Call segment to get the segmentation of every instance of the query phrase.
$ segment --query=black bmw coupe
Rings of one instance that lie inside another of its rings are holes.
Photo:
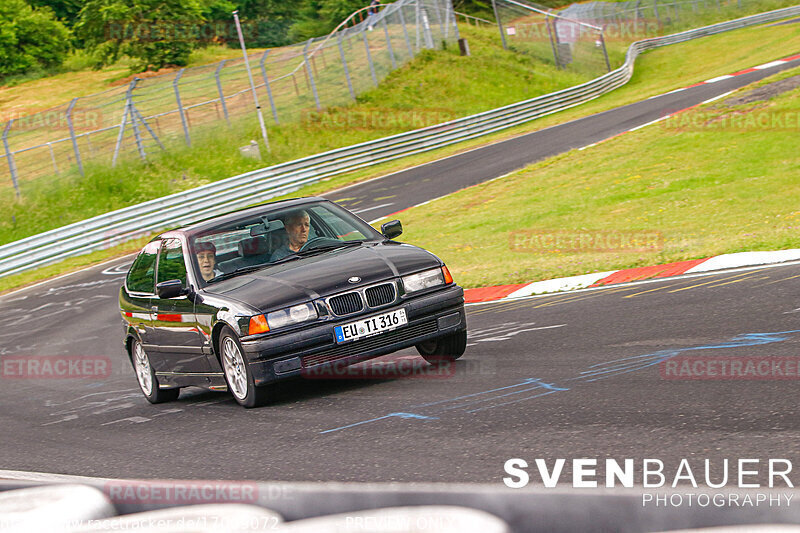
[[[144,247],[132,264],[120,293],[120,309],[125,325],[125,345],[143,393],[152,404],[177,399],[181,387],[196,386],[230,391],[238,403],[246,407],[260,406],[273,397],[273,382],[304,375],[329,365],[344,366],[413,346],[431,364],[455,360],[465,352],[467,334],[463,293],[439,258],[418,247],[394,241],[403,232],[399,220],[383,223],[380,233],[349,211],[326,199],[313,197],[276,202],[232,213],[159,235]]]

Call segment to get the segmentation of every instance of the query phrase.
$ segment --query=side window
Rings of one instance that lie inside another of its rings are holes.
[[[126,279],[126,283],[128,290],[132,292],[153,293],[155,285],[155,275],[156,261],[158,254],[158,243],[151,243],[141,252],[134,262],[130,270]]]
[[[158,265],[158,282],[168,281],[176,279],[180,279],[185,288],[187,285],[186,270],[182,246],[180,240],[176,239],[167,239],[163,241],[161,249],[161,256]]]

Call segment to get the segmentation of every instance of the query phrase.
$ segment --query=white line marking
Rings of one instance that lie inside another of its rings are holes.
[[[720,76],[704,81],[706,82],[702,82],[706,84],[716,83],[716,82],[731,78],[733,77],[733,75],[727,74],[725,75]]]
[[[665,115],[657,119],[630,129],[628,132],[636,131],[637,130],[645,127],[659,122],[666,119],[667,118],[672,115]]]
[[[732,90],[727,92],[711,98],[701,102],[701,106],[703,104],[707,104],[726,97],[731,94],[735,92],[735,90]]]
[[[751,67],[757,70],[762,70],[772,68],[777,66],[782,65],[786,62],[782,60],[778,60],[767,63],[755,67]]]
[[[386,207],[393,205],[393,203],[385,203],[387,204],[383,204],[371,207],[358,210],[352,210],[351,212],[355,214],[359,214],[368,211],[381,208]]]

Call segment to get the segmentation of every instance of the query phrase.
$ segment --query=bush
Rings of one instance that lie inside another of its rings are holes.
[[[61,65],[69,50],[69,32],[63,24],[55,19],[53,12],[48,8],[34,9],[22,0],[4,0],[0,12],[0,78],[33,70],[51,69]]]

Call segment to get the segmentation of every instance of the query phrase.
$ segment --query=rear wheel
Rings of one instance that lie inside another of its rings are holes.
[[[431,364],[435,364],[454,361],[461,357],[465,352],[467,340],[467,330],[451,334],[418,344],[416,346],[417,351],[425,360]]]
[[[229,328],[225,328],[220,337],[219,349],[220,361],[228,387],[234,398],[239,404],[247,408],[257,407],[265,404],[273,399],[273,390],[269,387],[257,387],[254,382],[254,378],[246,361],[243,350],[237,336]]]
[[[141,391],[150,403],[156,404],[176,400],[181,390],[177,388],[169,389],[161,389],[154,371],[150,363],[149,358],[144,349],[141,343],[138,339],[133,339],[131,346],[131,357],[133,365]]]

